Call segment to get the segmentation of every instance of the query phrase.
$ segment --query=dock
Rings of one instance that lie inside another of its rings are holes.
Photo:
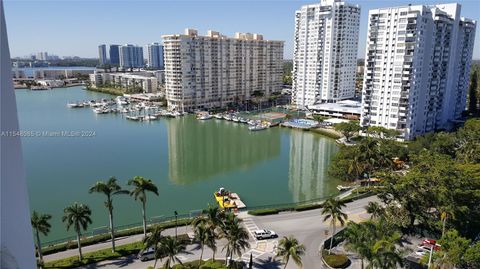
[[[246,206],[244,202],[242,201],[237,193],[231,193],[230,198],[231,196],[232,200],[236,205],[236,206],[238,209],[242,209],[246,208]]]

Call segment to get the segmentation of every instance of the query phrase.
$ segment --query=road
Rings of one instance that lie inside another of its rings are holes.
[[[240,213],[239,217],[243,219],[243,223],[251,234],[255,229],[267,229],[274,230],[280,238],[258,241],[251,236],[250,241],[251,248],[240,258],[248,262],[251,253],[254,259],[255,268],[284,268],[280,260],[274,258],[275,249],[279,239],[284,236],[292,235],[305,245],[306,249],[305,256],[302,256],[303,268],[324,268],[321,262],[319,252],[319,248],[323,241],[330,236],[330,229],[329,222],[323,222],[323,217],[320,209],[301,212],[291,212],[281,213],[277,215],[263,216],[253,216],[249,215],[245,212]],[[149,266],[153,266],[153,261],[142,262],[132,257],[126,257],[116,260],[106,261],[83,267],[84,268],[116,268],[121,267],[131,269],[143,269]],[[349,220],[356,221],[360,221],[368,218],[368,215],[364,209],[368,202],[377,200],[376,196],[350,202],[344,210],[348,215]],[[197,245],[189,245],[185,254],[179,255],[180,259],[184,261],[190,261],[199,259],[200,251]],[[75,249],[59,253],[46,256],[46,260],[58,259],[58,257],[65,257],[72,256],[77,254],[77,250]],[[117,245],[133,242],[141,240],[142,235],[139,235],[130,237],[119,239]],[[108,242],[92,246],[85,247],[84,253],[103,248],[107,248],[111,245]],[[216,257],[225,257],[225,253],[221,251],[226,241],[220,240],[217,244],[218,251]],[[203,259],[208,259],[212,257],[212,250],[205,248]],[[175,229],[167,229],[163,234],[170,235],[174,235]],[[287,269],[299,268],[291,261],[288,265]],[[358,261],[354,260],[351,268],[360,268]],[[179,233],[185,233],[185,227],[179,228]],[[159,261],[157,267],[163,264]],[[188,227],[186,232],[191,232]]]

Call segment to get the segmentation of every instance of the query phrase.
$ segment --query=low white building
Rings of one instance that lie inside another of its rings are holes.
[[[34,79],[60,79],[73,78],[79,75],[89,75],[94,73],[94,69],[38,69],[33,72]]]
[[[159,84],[156,72],[141,71],[143,72],[127,73],[95,73],[90,75],[90,79],[92,87],[97,87],[107,85],[118,86],[127,89],[135,87],[140,87],[144,92],[148,93],[157,92]]]
[[[317,114],[330,117],[339,118],[356,119],[360,119],[361,113],[361,102],[352,100],[345,100],[335,103],[324,103],[312,105],[306,107],[315,114]]]
[[[52,87],[52,88],[57,87],[61,87],[65,85],[64,81],[62,80],[37,80],[36,82],[41,85],[43,86]]]

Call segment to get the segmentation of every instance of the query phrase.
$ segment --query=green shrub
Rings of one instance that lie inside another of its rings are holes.
[[[63,251],[70,249],[74,249],[77,248],[77,244],[75,240],[66,242],[51,246],[45,247],[42,250],[43,255],[47,255]],[[82,246],[86,246],[95,244],[107,241],[110,239],[110,234],[101,234],[103,235],[98,235],[86,238],[81,240]],[[116,237],[122,237],[140,234],[144,233],[142,226],[133,228],[122,230],[115,231]],[[167,222],[159,223],[160,226],[165,229],[171,228],[175,227],[175,221],[169,221]],[[192,219],[178,219],[178,226],[190,225]],[[151,230],[149,225],[149,227],[147,227],[147,231]]]
[[[324,250],[323,249],[322,256],[325,262],[329,266],[333,268],[345,268],[350,265],[350,261],[346,255],[342,254],[333,254],[335,253],[328,254],[328,251]]]
[[[317,209],[322,207],[322,204],[318,203],[319,204],[313,204],[297,206],[294,210],[297,211],[305,211],[310,210]]]
[[[280,212],[287,211],[291,211],[295,209],[291,207],[285,207],[283,208],[272,208],[260,209],[252,210],[248,211],[248,214],[256,216],[260,216],[277,214]]]

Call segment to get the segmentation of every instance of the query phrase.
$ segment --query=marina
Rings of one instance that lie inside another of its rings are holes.
[[[46,242],[71,236],[65,229],[61,219],[64,207],[76,201],[89,205],[92,210],[92,230],[102,226],[108,226],[108,216],[101,196],[88,194],[89,187],[97,181],[115,176],[122,187],[129,189],[125,182],[135,176],[143,176],[155,182],[159,189],[159,196],[148,196],[147,215],[153,220],[163,216],[171,216],[175,210],[181,214],[189,214],[205,208],[210,204],[217,204],[212,195],[220,186],[237,194],[248,208],[266,205],[290,203],[322,198],[338,193],[336,186],[343,182],[327,175],[328,164],[339,148],[334,140],[311,132],[302,132],[287,128],[268,128],[259,132],[248,130],[249,123],[242,123],[242,118],[262,121],[253,113],[238,113],[238,122],[233,121],[233,115],[225,115],[229,120],[219,119],[216,113],[210,120],[198,120],[195,114],[183,114],[162,110],[154,111],[149,103],[142,105],[138,102],[123,107],[130,112],[111,112],[99,114],[93,112],[94,107],[102,108],[103,98],[111,108],[118,108],[114,96],[83,90],[80,86],[44,91],[16,90],[20,126],[21,130],[54,132],[59,131],[91,131],[96,135],[87,137],[22,137],[27,181],[31,204],[35,209],[52,215],[52,229],[48,237],[41,239]],[[129,195],[115,197],[116,223],[121,228],[141,221],[141,208]],[[154,117],[156,113],[166,114],[154,120],[143,120],[147,108]],[[65,104],[81,102],[90,104],[81,108],[70,108]],[[135,111],[134,104],[144,107],[139,111]],[[55,164],[55,169],[44,169],[51,164]]]

